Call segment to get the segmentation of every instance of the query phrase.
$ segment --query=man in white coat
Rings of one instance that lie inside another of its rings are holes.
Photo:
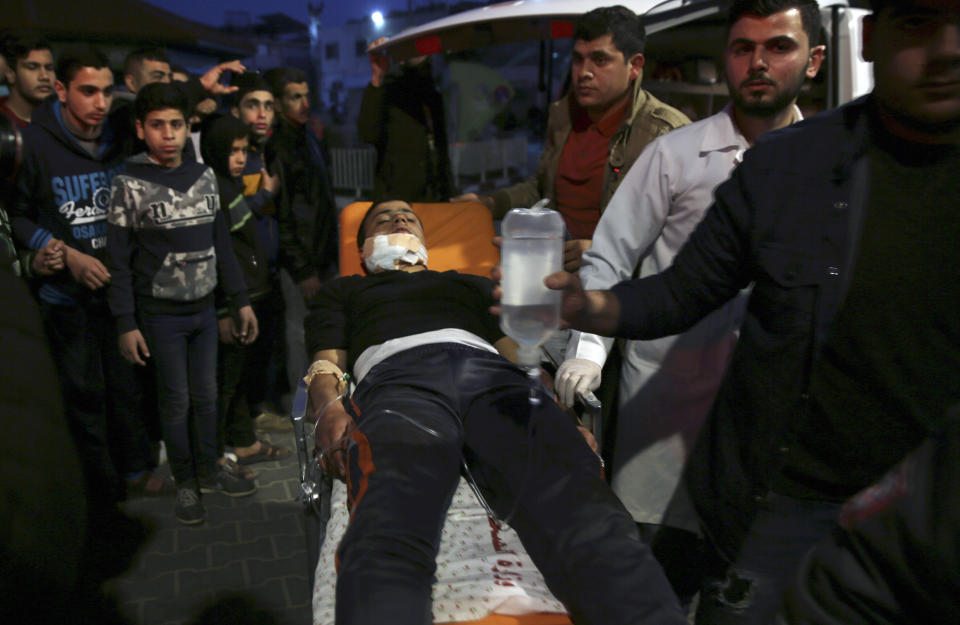
[[[825,50],[819,45],[820,15],[816,0],[738,0],[731,6],[724,60],[731,102],[719,113],[656,139],[641,154],[610,202],[597,227],[591,248],[584,253],[580,276],[586,289],[605,289],[636,274],[642,277],[665,270],[711,204],[714,188],[726,179],[760,134],[798,122],[802,117],[795,103],[804,80],[817,75]],[[614,446],[613,487],[649,539],[658,531],[665,543],[682,544],[676,562],[662,549],[655,549],[668,573],[689,557],[689,545],[698,529],[695,515],[685,492],[678,488],[684,462],[715,397],[735,342],[745,298],[740,296],[714,312],[683,334],[649,341],[629,341],[624,344],[618,403],[618,422]],[[602,368],[614,340],[574,331],[557,374],[557,389],[562,403],[571,406],[577,393],[598,387]]]

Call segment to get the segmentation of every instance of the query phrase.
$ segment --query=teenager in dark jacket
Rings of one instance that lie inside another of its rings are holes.
[[[93,501],[110,501],[123,496],[118,472],[134,490],[169,491],[170,485],[149,477],[151,452],[139,417],[136,378],[132,367],[120,357],[116,344],[116,328],[103,294],[112,277],[104,264],[108,208],[111,180],[121,167],[122,151],[112,127],[104,123],[113,95],[113,78],[106,56],[91,48],[83,47],[63,52],[57,67],[56,99],[47,100],[34,110],[31,125],[23,130],[22,166],[15,182],[9,209],[17,244],[29,250],[42,250],[53,238],[63,242],[65,269],[37,277],[33,283],[58,367],[70,427],[83,461],[89,493]]]
[[[201,151],[204,161],[216,174],[221,206],[229,226],[234,253],[245,277],[248,298],[259,321],[261,310],[273,308],[271,300],[282,297],[281,293],[273,290],[266,250],[260,229],[244,195],[243,173],[248,149],[248,128],[234,116],[222,116],[207,122],[201,134]],[[232,447],[239,463],[246,464],[277,459],[290,455],[290,450],[256,438],[252,414],[246,391],[258,383],[265,375],[273,345],[260,335],[257,341],[247,344],[237,340],[240,332],[226,305],[225,297],[220,297],[218,303],[219,345],[217,374],[218,390],[217,415],[217,440],[218,454],[222,455],[226,446]]]
[[[336,275],[339,255],[337,213],[326,156],[320,139],[308,123],[310,119],[309,89],[306,74],[295,68],[277,68],[264,74],[278,104],[278,123],[265,148],[266,163],[270,172],[280,175],[280,188],[276,199],[280,238],[280,256],[287,276],[282,275],[286,316],[287,370],[289,387],[293,389],[307,362],[303,331],[306,306],[316,295],[324,281]]]
[[[260,332],[258,341],[272,346],[282,344],[284,333],[284,301],[282,295],[280,272],[281,265],[276,195],[279,190],[279,174],[267,172],[264,157],[265,145],[274,128],[275,114],[275,99],[270,87],[258,72],[232,75],[231,84],[238,88],[232,95],[234,102],[230,112],[247,127],[249,145],[242,177],[246,201],[255,217],[264,246],[274,291],[277,295],[268,299],[256,309]],[[279,424],[289,426],[289,419],[275,413],[284,413],[281,400],[287,380],[281,381],[284,369],[285,351],[279,348],[270,356],[266,374],[246,389],[249,401],[264,408],[270,407],[273,411],[269,417],[279,419]]]

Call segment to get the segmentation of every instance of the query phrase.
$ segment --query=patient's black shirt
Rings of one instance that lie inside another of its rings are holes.
[[[491,294],[493,282],[487,278],[453,271],[441,272],[426,270],[416,272],[392,271],[362,276],[341,277],[326,284],[312,305],[305,322],[306,341],[309,356],[322,349],[346,349],[350,368],[366,348],[389,340],[426,332],[450,328],[465,330],[485,339],[492,344],[504,336],[495,317],[488,310],[493,302]]]

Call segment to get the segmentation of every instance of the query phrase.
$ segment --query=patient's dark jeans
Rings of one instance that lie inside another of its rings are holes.
[[[515,529],[555,595],[564,602],[577,624],[686,623],[661,569],[640,539],[632,519],[603,481],[599,462],[567,416],[542,392],[540,407],[530,406],[527,375],[495,354],[449,343],[408,349],[375,366],[356,389],[354,414],[358,427],[350,443],[348,489],[353,507],[352,520],[338,550],[337,625],[380,623],[425,625],[431,622],[431,587],[444,515],[458,482],[462,455],[490,507]]]

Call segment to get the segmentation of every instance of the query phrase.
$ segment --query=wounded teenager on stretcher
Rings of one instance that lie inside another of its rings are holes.
[[[346,480],[351,520],[337,550],[336,624],[431,624],[431,587],[444,517],[463,470],[495,515],[513,529],[574,622],[601,625],[686,622],[661,569],[638,536],[635,524],[602,478],[601,464],[571,419],[544,391],[538,406],[531,400],[528,374],[499,354],[514,352],[490,311],[493,282],[481,276],[429,270],[422,222],[405,201],[386,201],[373,205],[361,223],[358,239],[367,274],[341,277],[326,284],[306,320],[307,345],[315,357],[308,373],[309,417],[317,421],[316,445],[324,471]],[[347,370],[351,370],[356,387],[349,401],[343,397]]]

